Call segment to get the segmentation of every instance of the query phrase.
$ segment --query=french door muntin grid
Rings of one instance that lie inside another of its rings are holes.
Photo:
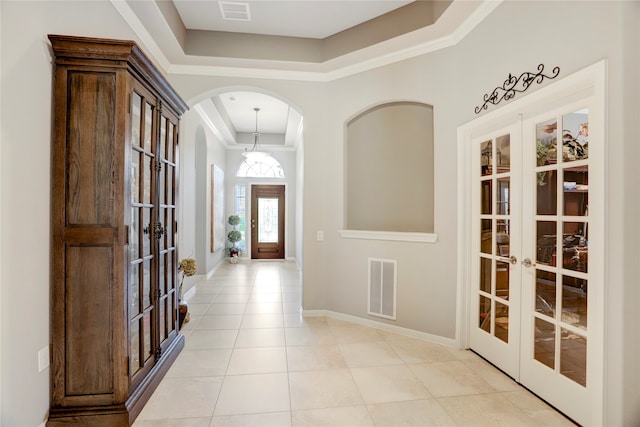
[[[510,284],[510,222],[511,218],[510,191],[511,174],[510,159],[510,135],[506,134],[480,142],[480,176],[481,195],[480,218],[479,279],[480,286],[478,287],[479,319],[478,327],[493,336],[507,343],[509,342]]]
[[[589,171],[588,138],[588,109],[582,109],[558,114],[536,124],[536,166],[532,169],[535,175],[536,199],[534,219],[536,262],[535,260],[534,295],[532,312],[534,333],[531,358],[582,386],[587,385],[587,297],[589,276],[587,251],[588,245],[588,175]],[[555,147],[546,141],[554,141]],[[562,130],[562,135],[558,135],[558,129]]]

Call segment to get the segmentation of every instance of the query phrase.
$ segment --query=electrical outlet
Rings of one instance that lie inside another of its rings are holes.
[[[47,368],[48,366],[49,368],[50,360],[50,356],[49,347],[48,345],[42,349],[38,352],[38,360],[39,372],[41,372]]]
[[[317,241],[323,241],[324,239],[324,232],[322,231],[317,231]]]

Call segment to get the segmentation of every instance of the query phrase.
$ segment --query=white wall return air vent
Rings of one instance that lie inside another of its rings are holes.
[[[396,303],[397,261],[373,258],[369,258],[369,281],[368,304],[368,314],[394,320],[396,319]]]
[[[225,20],[250,21],[251,19],[250,15],[249,4],[240,2],[224,1],[218,1],[222,17]]]

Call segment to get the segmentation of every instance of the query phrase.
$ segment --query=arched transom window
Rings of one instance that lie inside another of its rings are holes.
[[[285,178],[284,172],[279,162],[274,158],[270,156],[258,159],[254,159],[246,158],[241,164],[237,172],[237,177],[256,178]]]

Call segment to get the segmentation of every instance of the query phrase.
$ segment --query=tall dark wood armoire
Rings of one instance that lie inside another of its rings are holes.
[[[188,107],[134,42],[128,41],[50,35],[55,64],[52,182],[51,401],[48,425],[130,426],[184,345],[184,339],[177,327],[177,198],[179,119]]]

